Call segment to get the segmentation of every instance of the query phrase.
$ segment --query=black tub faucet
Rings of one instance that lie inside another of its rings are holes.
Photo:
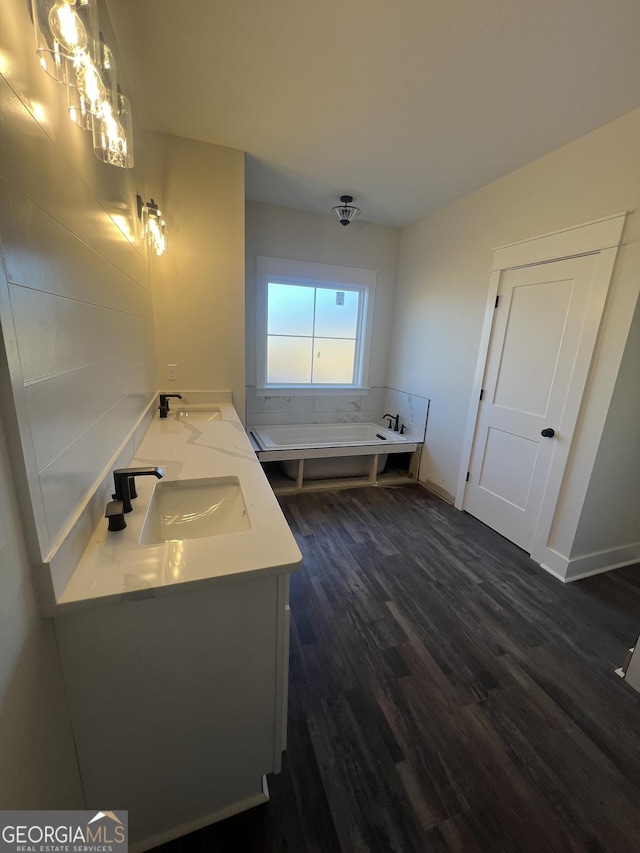
[[[399,414],[393,415],[387,413],[382,416],[388,419],[388,428],[396,432],[399,430]],[[392,428],[392,423],[394,424]]]
[[[123,513],[132,512],[131,497],[132,499],[131,486],[133,484],[135,495],[135,477],[139,476],[152,475],[159,479],[164,476],[164,472],[162,468],[149,466],[147,467],[115,469],[113,473],[114,479],[115,493],[113,496],[113,501],[121,501],[123,506]]]
[[[160,418],[166,418],[169,411],[170,411],[168,399],[171,398],[175,398],[182,399],[182,395],[178,393],[160,393],[159,396],[159,406]]]

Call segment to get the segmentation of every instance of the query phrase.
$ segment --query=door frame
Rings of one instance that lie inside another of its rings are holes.
[[[506,270],[552,262],[588,254],[598,254],[598,263],[595,271],[588,316],[581,341],[568,399],[568,408],[574,408],[575,414],[569,425],[574,437],[582,402],[588,392],[587,385],[615,262],[627,213],[621,212],[607,217],[496,248],[493,254],[487,300],[473,385],[454,505],[462,511],[479,409],[480,396],[492,334],[496,303],[502,274]],[[543,495],[542,508],[534,534],[531,558],[563,580],[573,539],[551,545],[550,539],[565,475],[574,443],[559,463],[554,462]],[[600,430],[580,437],[592,446],[590,457],[594,461],[606,415],[605,409]],[[579,506],[573,506],[564,526],[575,534],[582,504],[580,499]],[[588,471],[575,471],[577,478],[582,481],[583,489],[577,488],[584,498],[591,474],[591,466]]]

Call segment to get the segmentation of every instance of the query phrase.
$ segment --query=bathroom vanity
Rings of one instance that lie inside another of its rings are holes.
[[[136,482],[138,493],[124,531],[108,532],[106,520],[96,530],[66,588],[52,610],[88,809],[128,809],[131,851],[145,850],[269,799],[264,775],[278,771],[286,737],[289,622],[288,575],[300,565],[301,555],[231,403],[210,406],[173,406],[166,420],[155,417],[130,466],[160,466],[166,475],[160,481],[144,476]]]

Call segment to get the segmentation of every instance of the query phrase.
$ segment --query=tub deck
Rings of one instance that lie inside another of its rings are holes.
[[[337,488],[351,488],[355,486],[405,483],[417,475],[420,448],[422,443],[374,424],[357,424],[328,424],[280,425],[265,427],[252,427],[249,431],[250,440],[276,494]],[[369,457],[366,473],[361,476],[336,477],[319,479],[305,477],[305,460],[329,458]],[[379,457],[407,453],[413,454],[408,471],[378,474]],[[272,463],[291,461],[297,461],[297,476],[292,480],[280,474]]]

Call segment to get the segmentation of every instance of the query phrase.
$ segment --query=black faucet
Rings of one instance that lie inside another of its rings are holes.
[[[132,511],[131,499],[132,497],[131,485],[133,485],[133,493],[135,496],[135,476],[153,475],[159,479],[164,476],[164,471],[159,467],[147,466],[149,467],[129,468],[116,469],[113,473],[114,477],[115,492],[113,496],[114,501],[121,501],[123,506],[122,512],[127,513]]]
[[[394,415],[388,414],[384,414],[382,418],[388,418],[388,428],[392,430],[392,423],[394,424],[393,431],[397,432],[399,429],[399,414]]]
[[[168,399],[171,398],[175,398],[182,399],[182,395],[178,393],[160,393],[159,396],[159,406],[160,418],[166,418],[169,411],[170,411]]]

